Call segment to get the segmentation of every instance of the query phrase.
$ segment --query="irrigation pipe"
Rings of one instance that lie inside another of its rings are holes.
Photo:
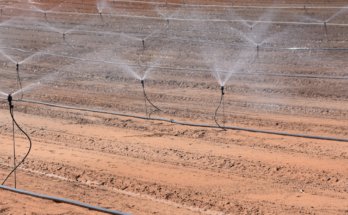
[[[87,59],[69,56],[40,52],[38,52],[28,51],[16,48],[4,47],[0,47],[0,49],[17,50],[25,53],[29,53],[43,55],[59,57],[69,59],[85,61],[86,62],[103,63],[115,65],[136,66],[144,67],[148,68],[161,69],[173,70],[184,71],[208,72],[217,72],[230,73],[236,75],[248,75],[269,76],[294,77],[295,78],[308,78],[329,79],[340,79],[347,80],[348,78],[348,77],[326,76],[321,76],[299,75],[286,74],[264,73],[250,73],[236,72],[221,70],[196,69],[188,68],[183,68],[165,67],[157,66],[145,65],[126,63],[119,63],[107,61],[97,60]]]
[[[165,37],[148,35],[129,34],[125,33],[103,32],[79,30],[73,29],[65,32],[64,34],[71,32],[83,33],[104,34],[109,35],[128,36],[144,38],[150,38],[161,39],[174,40],[190,42],[202,43],[219,45],[223,45],[239,47],[252,48],[257,48],[257,46],[255,45],[246,45],[227,43],[216,42],[201,40],[199,40],[180,38]],[[297,47],[275,47],[259,46],[259,49],[264,49],[285,50],[348,50],[348,48],[319,48]],[[55,29],[43,27],[24,26],[9,24],[0,24],[0,28],[2,26],[15,27],[27,29],[36,29],[47,30],[56,31]]]
[[[173,119],[158,118],[154,118],[135,115],[129,114],[119,113],[107,111],[98,110],[82,108],[66,106],[59,105],[48,103],[38,101],[28,100],[21,100],[15,99],[12,101],[16,101],[32,103],[55,107],[60,108],[76,110],[92,112],[100,113],[109,114],[127,117],[150,120],[163,121],[177,124],[181,125],[192,126],[210,128],[220,128],[219,126],[215,125],[199,124],[187,123],[173,120]],[[239,127],[225,126],[222,128],[233,130],[239,130],[253,132],[272,134],[279,135],[297,137],[315,139],[327,140],[336,141],[341,141],[348,142],[348,139],[340,138],[327,137],[317,136],[308,135],[296,134],[282,132],[270,131],[254,129]],[[7,99],[5,98],[1,98],[0,96],[0,99],[5,100]]]
[[[304,25],[324,25],[324,22],[296,22],[276,21],[272,21],[250,20],[234,20],[212,19],[192,19],[170,18],[154,17],[146,16],[124,15],[106,14],[102,14],[104,15],[112,17],[118,17],[135,18],[146,19],[165,20],[184,21],[215,22],[244,22],[242,23],[249,22],[256,23],[277,24],[285,24]],[[85,13],[69,12],[47,11],[34,10],[9,6],[7,8],[29,11],[45,13],[61,14],[78,15],[100,16],[100,13]],[[328,23],[326,23],[326,25],[337,26],[348,26],[348,24]]]
[[[118,0],[108,0],[114,2],[134,3],[153,4],[172,5],[182,5],[194,7],[214,7],[233,8],[249,8],[268,9],[343,9],[348,8],[348,7],[334,7],[316,6],[305,6],[307,5],[299,6],[268,6],[270,7],[264,6],[252,6],[234,5],[232,2],[232,5],[204,5],[179,3],[161,2],[156,2],[138,1]]]
[[[65,203],[74,205],[92,210],[117,215],[130,215],[130,214],[118,211],[108,209],[92,205],[91,205],[76,201],[62,198],[45,195],[18,189],[13,188],[1,185],[0,184],[0,188],[5,190],[21,194],[23,194],[27,195],[44,199],[52,200],[56,202]]]

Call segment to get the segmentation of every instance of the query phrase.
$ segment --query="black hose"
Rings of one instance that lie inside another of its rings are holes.
[[[52,200],[56,202],[63,203],[65,203],[78,206],[81,207],[87,208],[91,210],[99,211],[105,213],[117,215],[130,215],[130,214],[122,212],[109,209],[105,208],[98,207],[93,205],[86,204],[81,202],[79,202],[72,200],[56,197],[45,195],[40,194],[22,190],[15,189],[10,187],[0,185],[0,188],[5,190],[31,196],[37,197],[39,198]]]
[[[70,46],[74,51],[76,50],[72,47],[74,46],[72,46],[68,43],[67,42],[65,38],[65,33],[63,33],[63,39],[68,46]]]
[[[137,37],[153,38],[162,39],[175,40],[192,42],[203,43],[220,45],[224,45],[238,47],[254,48],[255,46],[248,45],[234,44],[228,43],[216,42],[200,40],[189,39],[181,38],[175,38],[158,36],[146,35],[129,34],[123,33],[102,32],[90,31],[76,30],[72,30],[76,32],[93,33],[101,34],[116,35],[127,35]],[[348,50],[348,48],[308,48],[304,47],[300,48],[294,47],[264,47],[260,46],[259,48],[265,49],[284,50]],[[27,26],[12,25],[4,24],[4,26],[9,26],[22,28],[43,29],[47,30],[48,28],[37,27]]]
[[[183,68],[167,67],[161,66],[143,65],[128,63],[121,63],[99,60],[87,59],[75,57],[49,53],[41,52],[28,51],[17,48],[5,47],[0,47],[0,49],[15,50],[20,51],[26,53],[30,53],[43,55],[59,57],[64,58],[77,60],[89,62],[105,63],[108,64],[117,65],[138,66],[150,68],[165,69],[171,70],[190,71],[212,72],[218,72],[229,73],[239,75],[248,75],[269,76],[279,76],[288,77],[307,78],[311,78],[332,79],[343,79],[347,81],[348,77],[323,76],[301,75],[284,74],[268,73],[254,73],[236,72],[221,70],[200,69],[194,68]],[[325,50],[333,50],[333,48],[318,48],[317,51],[318,49]],[[259,47],[260,48],[267,49],[271,47]],[[341,48],[343,49],[338,49],[341,50],[348,50],[348,48]],[[312,49],[302,49],[305,50],[314,50]],[[272,48],[275,49],[279,49],[277,48]]]
[[[225,127],[221,127],[217,121],[216,116],[218,110],[221,104],[224,97],[224,86],[221,86],[221,98],[218,106],[214,114],[214,119],[218,127],[224,130],[225,131],[226,131]],[[224,119],[223,120],[224,122]]]
[[[28,138],[30,144],[29,149],[25,156],[24,157],[18,164],[18,165],[13,168],[13,169],[8,175],[2,183],[1,185],[5,185],[4,184],[6,181],[10,176],[18,167],[19,166],[22,164],[29,154],[31,150],[32,146],[32,143],[30,138],[27,134],[27,133],[23,131],[21,127],[19,126],[15,120],[13,115],[12,110],[14,106],[12,104],[12,96],[10,95],[9,94],[8,99],[10,107],[10,111],[11,117],[13,121],[21,132]]]
[[[148,98],[145,91],[144,84],[144,80],[141,80],[141,83],[143,88],[143,92],[145,100],[145,108],[146,106],[146,99],[155,109],[154,111],[150,112],[149,117],[150,118],[151,118],[151,114],[157,111],[161,111],[164,112],[164,111],[155,106]],[[147,107],[146,109],[146,116],[147,114]]]
[[[348,142],[348,139],[341,138],[327,137],[308,135],[282,132],[272,131],[254,129],[248,128],[238,127],[228,126],[223,127],[226,129],[239,130],[251,132],[257,132],[278,135],[280,135],[296,137],[307,138],[324,140]],[[15,100],[18,101],[25,102],[44,105],[54,107],[75,110],[86,111],[98,113],[109,114],[121,116],[126,117],[131,117],[139,119],[148,119],[150,118],[146,116],[146,117],[142,116],[129,114],[119,113],[107,111],[98,110],[83,108],[66,106],[49,103],[37,101],[29,100]],[[151,118],[149,119],[153,120],[168,122],[173,123],[181,125],[192,126],[208,128],[219,128],[219,127],[215,125],[201,124],[188,123],[184,122],[176,121],[172,119],[158,118]],[[5,98],[1,98],[0,96],[0,99],[5,100],[7,99]]]
[[[110,26],[103,18],[102,13],[100,13],[101,20],[105,23],[110,27]]]

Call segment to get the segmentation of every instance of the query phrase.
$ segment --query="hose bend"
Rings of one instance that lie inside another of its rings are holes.
[[[218,110],[223,100],[224,96],[224,86],[221,86],[221,98],[218,106],[214,114],[214,119],[218,127],[224,130],[225,131],[227,130],[223,127],[221,127],[217,121],[216,116]]]
[[[32,146],[32,143],[30,138],[27,133],[22,130],[22,129],[17,123],[14,118],[13,113],[13,108],[14,106],[12,104],[12,96],[10,95],[9,94],[8,99],[10,107],[10,111],[11,117],[13,121],[18,128],[28,139],[30,144],[29,149],[25,156],[24,157],[13,169],[7,176],[4,180],[1,185],[5,185],[4,184],[14,171],[22,164],[29,154],[31,150]]]
[[[155,112],[160,111],[164,112],[164,111],[154,105],[148,98],[146,94],[144,84],[144,80],[141,80],[142,85],[143,89],[143,92],[145,100],[146,114],[147,116],[147,114],[146,99],[155,109],[154,111],[150,112],[149,117],[150,118],[151,118],[151,114]]]
[[[65,37],[65,33],[63,33],[63,39],[65,43],[69,46],[75,51],[75,50],[72,45],[71,45],[66,41]]]

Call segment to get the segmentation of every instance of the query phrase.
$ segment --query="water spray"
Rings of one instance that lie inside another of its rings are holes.
[[[67,42],[65,38],[65,33],[63,33],[63,39],[65,43],[69,46],[75,51],[76,50],[72,47],[74,46],[72,46],[68,43]]]
[[[224,86],[221,86],[221,99],[219,104],[214,114],[214,119],[218,127],[224,130],[225,131],[227,130],[223,127],[225,127],[225,120],[224,105]],[[223,121],[224,125],[222,128],[219,124],[216,119],[216,115],[219,108],[222,102],[223,102]]]
[[[14,152],[14,167],[10,173],[7,176],[4,180],[1,185],[5,185],[4,184],[11,175],[14,171],[15,172],[18,167],[19,166],[22,164],[29,154],[31,150],[32,144],[30,137],[27,135],[17,123],[14,118],[13,113],[14,104],[13,106],[12,103],[12,99],[13,99],[11,94],[9,94],[7,99],[9,103],[10,113],[12,119],[13,125],[13,129],[14,127],[14,123],[18,128],[28,139],[30,144],[29,149],[27,153],[24,157],[18,164],[18,165],[15,165],[15,149]],[[15,174],[15,189],[16,187],[16,172]],[[13,130],[13,141],[14,139],[14,128]],[[15,142],[13,143],[15,144]],[[15,145],[13,146],[15,147]]]
[[[154,105],[153,104],[148,98],[146,94],[144,84],[145,86],[144,81],[142,78],[141,82],[143,89],[144,98],[145,102],[145,107],[146,115],[147,117],[147,108],[146,101],[148,101],[155,109],[155,110],[149,113],[149,118],[151,118],[151,114],[157,111],[160,111],[165,112]]]

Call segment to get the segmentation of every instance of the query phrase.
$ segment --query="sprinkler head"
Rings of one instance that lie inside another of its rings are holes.
[[[144,80],[142,78],[141,83],[143,87],[144,85]]]
[[[250,29],[252,32],[253,27],[251,25]]]
[[[257,49],[259,52],[259,45],[257,45]]]
[[[169,19],[167,19],[167,24],[169,24]]]
[[[8,102],[11,103],[12,101],[12,95],[10,93],[8,96]]]
[[[326,26],[326,22],[324,22],[324,26]]]
[[[221,90],[223,96],[224,94],[224,86],[221,86]]]
[[[306,9],[306,6],[304,4],[304,9]]]
[[[10,93],[8,96],[8,100],[10,108],[13,108],[12,101],[12,96]]]
[[[102,15],[101,11],[100,14],[101,15]]]
[[[143,46],[145,46],[144,42],[145,42],[143,38],[142,41]]]
[[[16,67],[17,71],[19,68],[19,64],[17,62]]]

